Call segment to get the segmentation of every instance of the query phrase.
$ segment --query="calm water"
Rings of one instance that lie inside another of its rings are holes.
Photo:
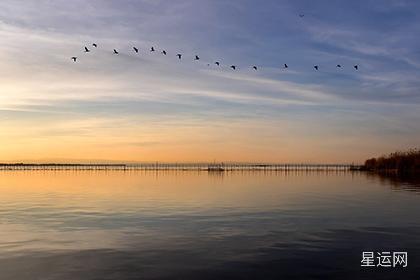
[[[0,176],[0,279],[266,279],[416,279],[420,273],[420,183],[386,179],[360,173],[293,172],[289,173],[238,172],[219,174],[210,174],[206,172],[83,172],[1,171]],[[408,251],[408,268],[361,268],[362,251]]]

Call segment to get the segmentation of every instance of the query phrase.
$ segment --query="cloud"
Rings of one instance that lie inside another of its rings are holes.
[[[2,88],[0,99],[0,113],[4,127],[3,138],[18,135],[26,141],[33,139],[69,138],[80,146],[88,137],[93,144],[96,135],[108,138],[106,145],[118,143],[135,148],[158,149],[173,132],[176,143],[190,142],[173,131],[178,128],[201,143],[220,143],[220,139],[209,134],[221,134],[230,129],[242,136],[254,126],[275,151],[276,142],[302,141],[305,137],[314,140],[314,150],[325,134],[338,148],[345,135],[353,140],[353,149],[362,146],[356,139],[365,136],[380,142],[387,137],[410,144],[415,141],[402,138],[418,136],[419,110],[419,40],[413,34],[420,30],[413,11],[419,11],[418,5],[387,3],[363,3],[363,10],[349,3],[338,5],[324,2],[314,5],[308,2],[268,1],[261,5],[251,1],[145,1],[25,1],[1,1],[0,6],[0,35],[4,39],[0,49],[0,81]],[[260,145],[251,134],[244,145],[251,149]],[[87,54],[83,53],[83,46],[90,46],[94,41],[100,47]],[[168,51],[168,56],[148,52],[151,46]],[[229,70],[230,64],[238,65],[238,71]],[[141,49],[138,55],[132,51],[133,45]],[[180,62],[174,55],[179,52],[184,55]],[[227,142],[239,139],[230,133]],[[71,62],[70,56],[78,56],[78,63]],[[121,51],[118,56],[112,54],[113,47]],[[359,72],[352,68],[353,64],[360,64]],[[214,65],[216,60],[223,62],[221,68]],[[313,70],[314,64],[320,64],[320,71]],[[303,20],[296,15],[301,12],[306,14]],[[196,54],[200,55],[201,61],[193,61]],[[259,71],[252,70],[251,65],[258,65]],[[334,66],[339,63],[344,66],[339,70]],[[285,136],[281,128],[290,131]],[[282,69],[285,62],[290,69]],[[403,29],[396,23],[404,23]]]

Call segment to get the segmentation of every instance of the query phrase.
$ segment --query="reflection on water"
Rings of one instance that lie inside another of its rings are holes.
[[[367,173],[366,175],[371,178],[375,178],[379,179],[381,184],[388,185],[393,189],[396,190],[409,191],[414,192],[420,194],[420,175],[414,174],[408,174],[386,173],[382,173],[378,174],[374,173]]]
[[[406,279],[417,276],[420,247],[420,196],[413,192],[420,190],[418,182],[381,177],[363,173],[337,172],[236,172],[229,173],[179,172],[132,172],[54,171],[10,172],[0,172],[0,279],[266,279],[292,279],[334,277],[342,279],[353,279],[357,278]],[[408,251],[409,265],[404,269],[368,269],[360,267],[362,251]]]

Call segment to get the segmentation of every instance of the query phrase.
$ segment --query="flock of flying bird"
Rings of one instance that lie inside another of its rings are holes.
[[[89,48],[85,46],[84,48],[84,52],[87,53],[92,52]],[[179,60],[181,60],[183,55],[177,52],[176,56],[177,56]],[[139,49],[136,47],[132,47],[132,48],[135,53],[139,53]],[[113,54],[118,55],[119,53],[118,49],[113,49]],[[230,65],[231,69],[235,70],[237,69],[237,65]],[[162,50],[160,54],[166,55],[168,54],[166,50]],[[75,62],[77,61],[78,57],[74,56],[70,58]],[[194,60],[196,61],[200,60],[200,57],[196,54]],[[218,66],[222,65],[221,64],[218,60],[213,63]],[[319,66],[317,65],[312,66],[315,70],[319,70]],[[156,51],[154,47],[150,47],[150,52],[154,52]],[[353,68],[358,71],[359,66],[354,64]],[[98,46],[95,42],[91,45],[95,48],[99,47]],[[285,63],[283,67],[285,69],[289,68],[288,64]],[[336,67],[338,68],[342,68],[342,64],[337,64]],[[258,67],[254,65],[253,67],[252,65],[252,69],[257,70],[258,70]],[[210,66],[210,63],[206,65]]]
[[[87,47],[85,45],[84,50],[85,53],[89,53],[91,50]],[[138,48],[134,46],[132,48],[135,53],[139,53],[139,49]],[[179,60],[181,60],[183,55],[177,52],[176,56],[177,56]],[[230,69],[236,70],[238,67],[235,65],[230,65]],[[113,49],[113,54],[118,55],[119,53],[118,49]],[[317,71],[320,69],[319,65],[314,65],[313,68]],[[162,54],[166,56],[168,54],[166,50],[162,50],[161,53]],[[70,58],[75,62],[79,59],[75,56],[74,56]],[[359,67],[357,64],[352,66],[354,69],[358,71]],[[200,57],[196,54],[194,60],[196,61],[200,60]],[[219,66],[222,64],[218,61],[213,62],[215,65]],[[150,52],[154,52],[156,51],[154,47],[153,46],[150,48]],[[258,70],[258,67],[254,64],[251,69]],[[95,42],[91,45],[95,48],[98,48],[98,46]],[[289,68],[288,64],[285,63],[283,67],[285,69]],[[336,68],[342,68],[342,64],[338,64],[337,63]],[[299,17],[302,18],[304,17],[304,14],[299,14]],[[208,67],[211,64],[207,64]]]

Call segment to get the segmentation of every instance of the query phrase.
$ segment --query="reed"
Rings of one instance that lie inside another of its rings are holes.
[[[407,151],[398,151],[385,156],[382,156],[377,158],[373,158],[366,160],[363,166],[363,170],[374,171],[396,172],[399,173],[415,173],[420,172],[420,149],[412,149]]]

